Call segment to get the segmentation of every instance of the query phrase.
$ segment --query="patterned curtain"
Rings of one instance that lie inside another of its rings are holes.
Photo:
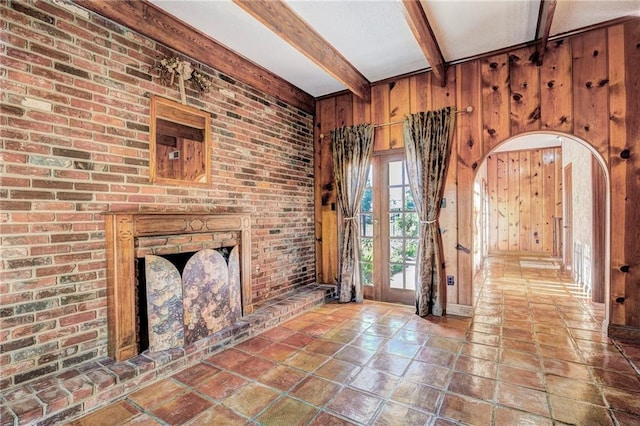
[[[341,239],[340,251],[339,302],[349,302],[354,300],[358,303],[363,302],[362,281],[360,263],[360,213],[361,203],[372,157],[374,128],[369,123],[355,126],[339,128],[331,132],[333,145],[333,162],[338,204],[341,212],[343,221],[339,227]]]
[[[405,154],[410,186],[420,221],[418,251],[416,263],[416,314],[423,316],[430,314],[440,316],[444,313],[443,297],[444,271],[442,253],[442,243],[438,223],[438,218],[450,148],[455,116],[453,109],[448,107],[438,111],[422,112],[408,116],[404,121],[404,138]]]

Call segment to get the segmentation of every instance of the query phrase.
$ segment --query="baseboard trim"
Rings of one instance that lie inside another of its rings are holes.
[[[626,326],[624,325],[613,324],[609,323],[607,326],[607,334],[609,338],[623,340],[627,341],[640,342],[640,328]]]
[[[455,304],[446,304],[446,313],[450,315],[454,315],[466,317],[472,317],[474,314],[474,306]]]

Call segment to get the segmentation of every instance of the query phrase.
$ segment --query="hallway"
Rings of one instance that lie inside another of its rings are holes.
[[[592,303],[563,276],[552,260],[511,256],[487,259],[484,279],[478,290],[475,317],[418,318],[410,307],[366,301],[362,304],[328,304],[316,308],[262,334],[223,351],[164,380],[157,382],[77,421],[75,425],[170,424],[365,425],[442,425],[453,424],[500,425],[530,424],[625,425],[640,424],[640,346],[609,341],[600,329],[604,315],[604,305]]]

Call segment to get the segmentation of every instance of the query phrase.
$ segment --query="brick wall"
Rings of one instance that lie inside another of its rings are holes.
[[[1,93],[1,188],[0,365],[3,389],[106,355],[106,294],[103,210],[186,210],[191,211],[248,209],[252,216],[253,302],[259,302],[314,280],[313,157],[312,116],[266,95],[226,75],[191,61],[213,81],[212,91],[203,95],[188,92],[188,103],[212,114],[211,184],[210,188],[149,184],[149,94],[180,100],[177,88],[166,88],[152,71],[158,56],[175,54],[151,40],[78,7],[58,1],[7,1],[0,2],[2,46],[0,76]]]

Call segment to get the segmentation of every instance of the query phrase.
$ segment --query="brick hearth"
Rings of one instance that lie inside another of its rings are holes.
[[[73,369],[10,389],[1,395],[0,416],[0,426],[17,425],[36,423],[41,425],[54,424],[76,418],[85,412],[107,404],[157,380],[164,378],[205,358],[231,344],[239,342],[304,312],[314,306],[334,298],[335,286],[311,284],[266,301],[254,305],[254,312],[246,316],[235,326],[203,339],[188,347],[153,353],[146,352],[123,362],[116,362],[106,357],[79,365]]]

